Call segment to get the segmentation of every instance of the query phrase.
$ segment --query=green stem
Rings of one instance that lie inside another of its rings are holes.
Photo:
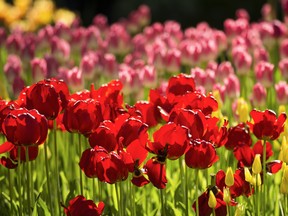
[[[47,186],[48,192],[48,197],[50,212],[53,212],[52,203],[51,187],[50,184],[49,170],[48,157],[47,149],[48,147],[48,143],[44,143],[44,147],[45,163],[46,179]]]
[[[28,210],[28,215],[30,216],[31,214],[31,199],[30,192],[31,194],[30,183],[30,173],[29,168],[30,170],[29,161],[29,153],[28,148],[30,147],[26,147],[25,151],[26,157],[27,169],[26,167],[27,183],[27,194]]]
[[[189,214],[189,209],[188,198],[189,200],[188,193],[188,171],[189,169],[186,165],[185,176],[185,185],[184,183],[185,187],[185,207],[186,205],[185,211],[185,215],[188,216]]]
[[[115,183],[116,196],[117,198],[118,210],[119,216],[122,216],[122,212],[121,207],[119,194],[118,187],[117,183]]]
[[[59,174],[58,161],[58,157],[57,140],[57,124],[55,119],[54,121],[53,135],[54,141],[54,146],[55,162],[56,179],[57,196],[57,207],[59,215],[61,214],[60,211],[61,213],[61,208],[60,201],[61,203],[60,187]]]
[[[102,200],[102,185],[100,180],[98,178],[98,186],[99,196],[99,200]]]
[[[265,211],[266,205],[265,199],[266,195],[266,183],[265,185],[266,181],[266,140],[264,140],[263,147],[263,156],[262,161],[263,177],[263,183],[262,181],[263,189],[263,193],[261,197],[262,197],[261,203],[262,205],[263,211],[263,215],[267,214],[266,213],[266,209]]]
[[[120,209],[122,213],[122,215],[126,215],[125,212],[125,206],[124,199],[123,184],[122,186],[123,182],[121,181],[119,182],[120,188],[120,205],[121,203]]]
[[[80,172],[80,194],[83,195],[83,180],[82,171],[83,170],[79,169],[80,170],[79,174]],[[79,132],[78,136],[79,142],[79,158],[81,158],[82,151],[81,146],[82,148],[81,144],[82,146],[81,139],[81,135]]]
[[[22,175],[21,159],[20,154],[21,156],[21,149],[22,148],[18,147],[18,155],[19,159],[18,172],[19,172],[18,177],[18,187],[19,203],[19,216],[22,216],[22,210],[23,212],[22,203],[22,195],[21,191],[22,187],[21,189],[22,181],[21,177]]]
[[[196,169],[196,190],[195,194],[196,198],[196,216],[199,216],[199,207],[198,194],[199,180],[199,169]]]
[[[11,171],[12,170],[8,169],[8,174],[9,188],[10,203],[10,215],[13,215],[13,207],[12,203],[13,199],[12,184],[11,175]]]
[[[134,185],[130,183],[132,192],[132,211],[133,209],[132,214],[134,216],[136,216],[136,210],[135,206],[136,202],[135,195],[135,186]]]
[[[166,216],[166,211],[164,201],[164,195],[163,190],[165,189],[160,189],[160,193],[161,207],[161,214],[162,216]]]

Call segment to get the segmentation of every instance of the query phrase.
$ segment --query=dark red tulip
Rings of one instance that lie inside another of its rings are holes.
[[[187,147],[189,141],[188,132],[187,128],[177,125],[176,124],[171,122],[162,126],[162,127],[153,134],[154,142],[148,142],[147,149],[151,152],[157,155],[159,161],[164,162],[166,158],[173,160],[177,159],[183,155]]]
[[[153,126],[157,125],[158,122],[157,109],[155,109],[155,107],[153,103],[145,101],[137,101],[135,105],[135,108],[140,111],[142,118],[143,122],[147,124],[149,127],[153,127]]]
[[[230,127],[228,131],[228,139],[225,145],[225,146],[228,150],[232,150],[236,147],[238,147],[244,145],[251,146],[252,144],[252,140],[247,126],[246,128],[246,124],[242,123],[239,124],[233,127]]]
[[[200,111],[202,110],[197,110],[179,109],[174,109],[170,115],[169,121],[174,122],[179,125],[187,127],[192,137],[192,139],[201,139],[204,135],[206,131],[206,120],[205,115]]]
[[[240,196],[242,195],[249,196],[253,193],[252,192],[250,188],[250,183],[246,181],[245,180],[244,170],[243,168],[241,169],[237,169],[234,174],[234,183],[233,185],[229,187],[231,198],[235,198]],[[223,193],[223,188],[226,187],[225,180],[226,174],[223,170],[219,170],[216,175],[216,185]]]
[[[67,131],[71,132],[75,132],[86,135],[87,136],[95,130],[103,119],[101,112],[101,108],[99,103],[93,99],[85,99],[87,100],[71,101],[69,102],[66,109],[65,109],[63,117],[63,123]]]
[[[208,203],[209,197],[209,191],[212,190],[212,192],[213,192],[217,202],[217,204],[215,208],[215,212],[216,216],[222,216],[227,215],[226,203],[223,200],[223,195],[222,191],[217,188],[217,186],[210,186],[203,194],[198,197],[199,211],[199,215],[204,216],[209,216],[211,215],[213,210],[209,207]],[[238,204],[233,200],[230,200],[232,201],[228,204],[231,206],[234,206]],[[194,211],[196,211],[196,202],[194,202],[192,208],[193,206]]]
[[[166,176],[166,172],[165,163],[161,162],[160,162],[155,157],[150,159],[149,159],[144,167],[147,170],[147,174],[150,181],[155,187],[159,189],[163,189],[166,187],[167,181]]]
[[[198,169],[205,169],[210,167],[216,162],[220,159],[219,158],[214,147],[210,142],[202,140],[192,140],[185,155],[185,161],[187,166],[191,168]]]
[[[212,94],[206,95],[196,91],[194,92],[190,92],[184,95],[174,98],[174,102],[175,104],[174,108],[183,108],[187,109],[194,110],[198,109],[202,111],[204,115],[211,115],[214,110],[215,112],[218,108],[218,104],[217,101]],[[171,95],[167,98],[170,100],[172,100]]]
[[[91,94],[91,98],[92,98],[100,102],[101,106],[102,113],[104,120],[110,120],[114,122],[114,121],[117,117],[123,110],[123,96],[121,92],[121,91],[123,87],[122,83],[118,80],[112,80],[112,81],[106,84],[101,86],[98,90],[95,90],[93,84],[91,87],[91,91],[90,89]]]
[[[176,96],[180,96],[186,94],[190,92],[194,92],[195,90],[195,83],[193,77],[188,75],[183,74],[179,74],[179,75],[171,77],[169,80],[167,90],[167,95],[170,94],[172,94]]]
[[[36,109],[48,119],[54,120],[63,109],[67,106],[69,93],[67,85],[63,82],[55,79],[46,79],[48,80],[39,81],[38,83],[34,84],[30,87],[28,87],[22,91],[26,93],[26,100],[25,107],[28,109]],[[23,97],[23,95],[19,97]]]
[[[97,176],[97,162],[103,157],[107,156],[108,154],[108,153],[105,149],[101,147],[95,146],[95,148],[91,148],[87,149],[83,152],[81,157],[80,160],[79,165],[81,169],[85,174],[87,177],[92,178],[96,178]]]
[[[98,179],[103,182],[110,183],[108,184],[113,184],[120,181],[126,180],[128,176],[128,168],[126,167],[124,162],[120,156],[115,152],[110,152],[109,154],[104,157],[101,157],[101,160],[98,161],[96,170]]]
[[[263,111],[251,110],[250,114],[253,120],[253,122],[248,122],[248,124],[250,128],[253,133],[258,139],[264,140],[273,140],[277,139],[284,129],[284,125],[287,117],[285,113],[281,113],[277,119],[277,117],[275,112],[271,110],[267,110]]]
[[[24,108],[14,109],[7,115],[2,124],[2,130],[8,141],[12,143],[17,146],[22,146],[39,145],[43,143],[46,139],[48,131],[48,126],[47,119],[36,110],[28,110]],[[33,133],[30,132],[33,131]]]
[[[105,205],[103,202],[99,202],[97,206],[92,200],[86,200],[85,196],[79,195],[69,201],[69,205],[68,207],[64,207],[64,213],[68,216],[101,216],[104,210]]]
[[[242,165],[247,167],[251,167],[252,165],[256,154],[260,154],[262,159],[263,151],[263,147],[261,139],[254,144],[253,148],[247,145],[243,145],[238,147],[235,147],[233,152],[235,157],[239,162],[240,167]],[[272,146],[269,142],[266,142],[266,160],[267,160],[273,155]]]
[[[266,169],[268,173],[275,174],[279,171],[281,170],[283,162],[279,160],[273,160],[275,161],[267,162],[266,165]]]

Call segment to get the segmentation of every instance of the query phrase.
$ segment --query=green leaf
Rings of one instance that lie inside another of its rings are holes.
[[[51,214],[46,204],[43,200],[42,198],[39,198],[38,202],[39,206],[40,208],[41,206],[41,208],[44,212],[44,216],[51,216]]]

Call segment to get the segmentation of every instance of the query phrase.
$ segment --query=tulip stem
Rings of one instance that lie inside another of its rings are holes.
[[[21,149],[22,148],[18,147],[18,155],[19,159],[18,172],[19,170],[18,179],[18,188],[19,204],[19,216],[22,216],[22,199],[21,186],[22,180],[21,178],[22,174],[21,159],[20,154],[21,156]]]
[[[120,203],[120,199],[119,194],[118,187],[117,183],[115,183],[116,197],[117,197],[118,211],[119,215],[122,216],[122,211]]]
[[[11,171],[12,170],[8,169],[8,173],[9,187],[10,202],[10,214],[13,215],[13,207],[12,202],[13,198],[12,185],[11,175]]]
[[[59,212],[58,212],[60,216],[61,208],[60,201],[61,203],[60,194],[60,187],[59,174],[58,161],[58,157],[57,140],[57,124],[55,119],[54,122],[54,126],[53,130],[54,140],[55,162],[56,178],[57,197],[57,208]]]
[[[185,213],[187,214],[184,214],[188,216],[189,215],[189,211],[188,198],[188,170],[189,170],[187,166],[186,165],[185,176],[185,185],[184,183],[185,187],[185,200],[186,210],[185,208],[186,212]]]
[[[28,215],[30,216],[31,214],[31,197],[30,194],[31,196],[30,192],[31,194],[30,183],[30,173],[29,168],[30,170],[29,161],[29,152],[28,148],[30,147],[26,147],[25,151],[26,159],[27,166],[26,170],[27,180],[27,194],[28,210]],[[21,155],[18,156],[21,157]]]
[[[83,195],[83,182],[82,171],[80,168],[80,194]],[[78,136],[79,140],[79,158],[81,158],[82,149],[81,148],[82,143],[81,142],[81,135],[79,132]]]
[[[164,195],[163,190],[165,189],[160,189],[160,193],[161,207],[161,212],[162,210],[161,214],[162,216],[166,216],[166,211],[164,201]]]
[[[44,143],[44,148],[45,164],[46,176],[46,180],[48,192],[48,195],[49,199],[48,197],[49,202],[50,212],[53,212],[52,203],[51,189],[50,184],[49,170],[48,159],[48,155],[47,150],[48,146],[46,145],[49,143]]]
[[[266,180],[266,165],[265,167],[266,161],[266,140],[264,140],[263,143],[263,156],[262,161],[264,162],[262,162],[263,178],[263,183],[262,181],[263,187],[263,192],[262,197],[261,204],[263,208],[263,215],[265,215],[266,211],[265,209],[266,205],[265,201],[266,191],[266,184],[265,186]]]
[[[196,169],[196,190],[195,194],[196,198],[196,216],[199,216],[199,207],[198,194],[199,180],[199,169]]]

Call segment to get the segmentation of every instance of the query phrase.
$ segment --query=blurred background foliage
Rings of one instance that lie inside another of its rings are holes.
[[[157,21],[162,22],[166,20],[175,20],[181,23],[181,27],[185,28],[189,26],[193,26],[202,21],[208,22],[210,26],[221,29],[223,28],[223,23],[226,18],[234,18],[236,10],[240,8],[246,9],[250,15],[251,21],[259,21],[261,18],[261,7],[268,1],[262,0],[93,0],[56,0],[57,7],[64,7],[77,12],[80,16],[84,25],[86,26],[90,24],[95,14],[101,13],[107,16],[109,23],[115,22],[122,17],[127,17],[130,12],[136,9],[139,5],[144,4],[148,5],[151,9],[152,15],[152,23]]]

